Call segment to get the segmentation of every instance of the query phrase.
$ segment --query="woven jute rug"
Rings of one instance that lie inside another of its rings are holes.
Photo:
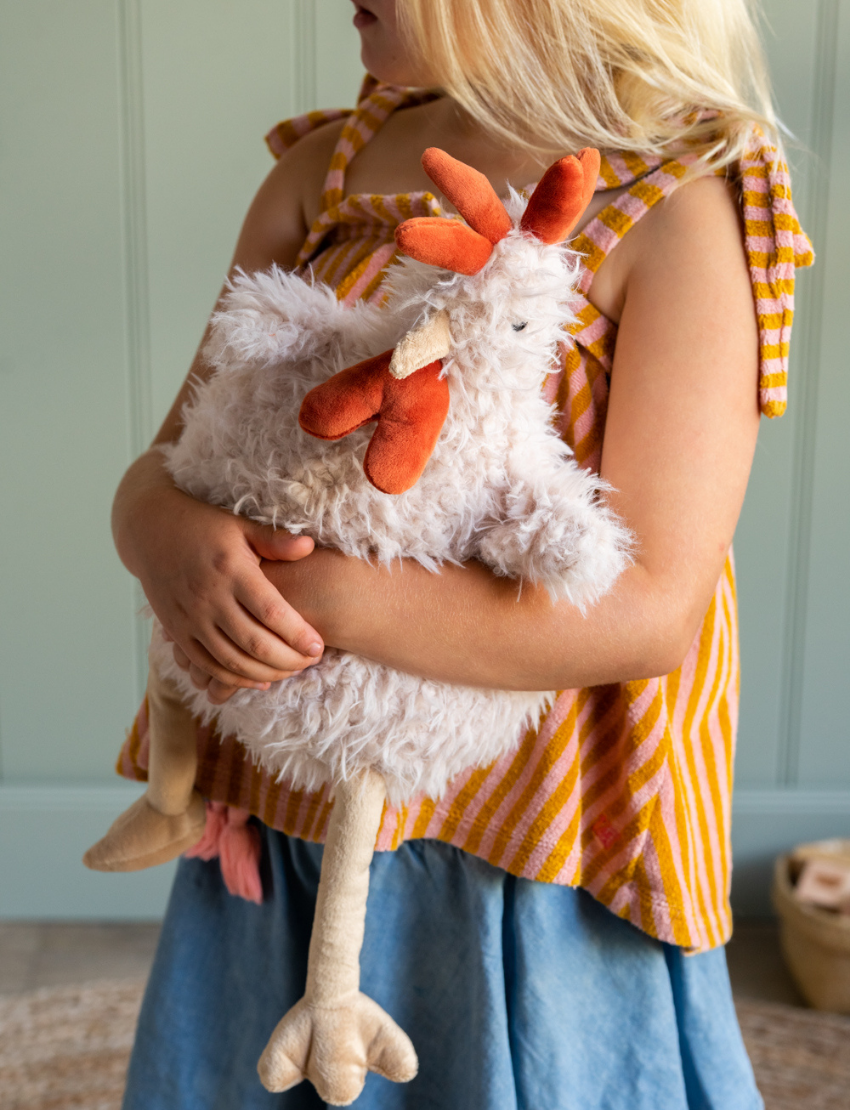
[[[125,1081],[125,1075],[144,985],[144,981],[136,980],[104,981],[79,986],[44,989],[21,995],[0,997],[0,1110],[119,1110]]]
[[[850,1018],[782,1005],[744,1001],[737,1004],[738,1015],[744,1038],[767,1110],[848,1110],[850,1106]]]
[[[45,989],[23,995],[0,997],[0,1110],[119,1110],[129,1055],[143,989],[142,980],[96,982],[80,986]],[[767,1110],[847,1110],[850,1105],[850,1019],[772,1004],[744,1002],[738,1004],[739,1018]]]

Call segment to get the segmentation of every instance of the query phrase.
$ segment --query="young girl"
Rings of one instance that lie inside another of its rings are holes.
[[[729,935],[729,814],[738,682],[735,594],[730,545],[751,465],[760,415],[782,412],[795,268],[812,260],[794,213],[785,168],[756,127],[776,134],[756,37],[742,0],[364,0],[354,15],[370,80],[355,112],[315,113],[279,125],[268,138],[277,162],[249,210],[232,263],[249,272],[280,264],[333,285],[342,300],[379,299],[397,222],[412,215],[451,215],[419,164],[424,148],[435,145],[484,172],[499,193],[533,184],[553,158],[592,145],[605,153],[597,191],[573,245],[587,256],[575,342],[546,385],[579,462],[599,470],[612,487],[610,501],[638,538],[637,557],[611,594],[584,615],[534,588],[522,592],[476,563],[431,574],[415,564],[382,569],[224,513],[175,490],[155,446],[178,437],[191,378],[209,373],[199,353],[152,449],[131,467],[115,498],[114,529],[119,553],[141,583],[183,666],[213,702],[299,673],[330,644],[423,676],[485,687],[563,690],[541,729],[495,767],[461,776],[443,799],[385,811],[373,870],[362,969],[363,989],[399,1021],[417,1047],[421,1073],[406,1086],[370,1074],[358,1106],[468,1110],[754,1110],[761,1105],[736,1024],[722,948]],[[128,1079],[124,1110],[294,1108],[323,1106],[308,1083],[276,1096],[260,1087],[255,1064],[275,1023],[302,993],[328,797],[290,791],[253,768],[235,742],[199,729],[199,789],[207,797],[261,818],[263,901],[257,906],[227,893],[216,862],[182,861],[143,1009]],[[143,778],[144,712],[120,760],[125,774]]]

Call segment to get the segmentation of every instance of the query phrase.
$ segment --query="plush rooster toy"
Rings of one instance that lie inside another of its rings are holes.
[[[388,274],[387,305],[343,307],[329,290],[278,270],[234,279],[205,355],[216,371],[185,408],[183,436],[165,454],[176,484],[187,493],[356,556],[383,563],[412,558],[436,573],[444,561],[480,560],[499,575],[546,587],[552,597],[585,606],[610,589],[629,558],[630,536],[604,504],[604,482],[578,467],[556,432],[541,387],[567,340],[580,257],[563,244],[593,194],[600,158],[593,149],[550,166],[527,203],[514,191],[504,205],[483,175],[433,148],[422,157],[427,173],[467,221],[424,217],[403,222],[395,234],[403,258]],[[323,860],[304,998],[277,1024],[259,1063],[260,1076],[270,1091],[283,1091],[307,1077],[330,1105],[348,1105],[359,1095],[368,1069],[397,1081],[410,1080],[418,1067],[413,1045],[393,1020],[358,988],[370,862],[385,799],[397,805],[422,792],[437,798],[456,774],[504,756],[537,721],[553,693],[472,688],[423,679],[330,647],[319,664],[265,691],[243,690],[217,708],[194,688],[155,629],[148,692],[151,749],[149,790],[86,855],[90,867],[130,871],[172,858],[195,843],[203,833],[204,802],[195,791],[195,714],[236,735],[261,765],[303,790],[330,783],[335,798]]]

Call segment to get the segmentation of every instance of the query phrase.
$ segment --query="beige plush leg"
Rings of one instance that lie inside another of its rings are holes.
[[[149,672],[147,693],[150,746],[148,790],[131,807],[118,817],[104,837],[85,853],[83,861],[89,868],[102,871],[132,871],[146,868],[171,860],[195,844],[203,835],[205,824],[205,803],[194,789],[197,761],[195,725],[174,684],[160,675],[152,662]]]
[[[419,1067],[415,1051],[407,1035],[377,1004],[360,992],[359,956],[363,940],[370,865],[383,807],[385,787],[381,776],[369,771],[361,779],[337,786],[324,854],[309,953],[306,994],[277,1025],[257,1066],[265,1088],[281,1093],[308,1077],[324,1101],[333,1106],[348,1106],[360,1095],[368,1069],[399,1083],[413,1079]]]

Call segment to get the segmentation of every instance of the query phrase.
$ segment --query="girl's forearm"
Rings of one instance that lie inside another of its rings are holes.
[[[171,494],[180,496],[165,468],[162,453],[155,447],[151,447],[132,463],[121,480],[113,501],[111,522],[114,542],[120,558],[129,571],[138,577],[139,571],[136,545],[134,541],[135,532],[146,521],[145,504],[150,499],[166,498]]]
[[[262,564],[266,574],[329,644],[423,677],[469,685],[518,690],[578,688],[666,674],[679,665],[696,631],[676,606],[667,603],[658,587],[638,564],[628,569],[611,594],[583,614],[566,602],[552,603],[545,590],[525,586],[520,593],[516,581],[495,577],[484,565],[445,566],[438,576],[409,561],[389,568],[374,566],[322,549],[299,564]]]

